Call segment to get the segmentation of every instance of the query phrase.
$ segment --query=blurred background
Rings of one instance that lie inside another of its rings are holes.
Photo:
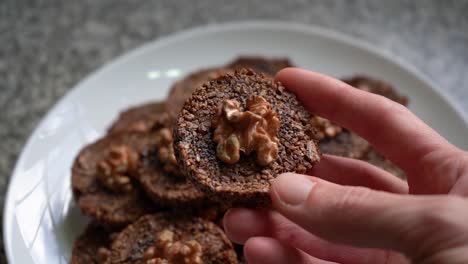
[[[389,1],[294,0],[284,1],[235,1],[203,0],[197,1],[177,0],[159,1],[137,0],[98,0],[74,1],[52,0],[2,0],[0,4],[0,189],[0,203],[2,207],[8,180],[18,155],[28,136],[50,107],[81,79],[115,57],[146,42],[185,29],[206,24],[245,20],[273,20],[292,21],[324,27],[360,39],[401,58],[418,69],[431,79],[442,92],[446,94],[468,114],[468,1],[457,0],[449,1],[432,0],[428,1],[397,0]],[[3,253],[3,246],[0,246],[0,263],[6,263]]]

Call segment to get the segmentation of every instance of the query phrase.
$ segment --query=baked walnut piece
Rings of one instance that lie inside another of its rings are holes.
[[[155,134],[156,140],[156,146],[158,149],[158,157],[163,166],[164,171],[171,174],[175,175],[179,173],[179,171],[174,153],[172,131],[168,128],[162,128]]]
[[[317,129],[315,137],[316,140],[321,140],[325,138],[333,138],[343,131],[342,127],[339,126],[333,123],[327,119],[319,117],[320,116],[313,116],[311,119],[311,123],[313,127]]]
[[[127,146],[121,145],[119,146],[111,146],[106,157],[98,163],[97,168],[98,172],[97,177],[101,184],[112,191],[119,192],[128,192],[132,191],[131,175],[135,173],[136,165],[138,161],[138,154],[133,150]]]
[[[214,140],[217,144],[217,156],[223,161],[230,164],[237,163],[240,157],[240,151],[248,155],[253,151],[257,152],[256,161],[260,166],[265,166],[278,158],[278,140],[277,135],[279,128],[279,120],[275,111],[273,111],[270,104],[261,96],[254,96],[247,100],[246,107],[247,111],[242,112],[240,109],[240,103],[235,100],[226,100],[221,103],[212,124],[215,129],[214,134]]]
[[[164,263],[164,260],[171,264],[202,264],[202,248],[200,244],[194,240],[182,241],[174,241],[174,233],[167,229],[166,229],[156,234],[155,244],[146,249],[143,255],[144,259],[149,263]]]
[[[110,250],[108,248],[104,247],[100,247],[99,249],[98,247],[97,255],[98,263],[100,264],[104,264],[108,263],[108,262],[110,258]]]

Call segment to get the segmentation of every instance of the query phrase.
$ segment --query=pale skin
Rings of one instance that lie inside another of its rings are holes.
[[[286,88],[293,92],[310,112],[328,119],[355,132],[369,141],[377,149],[406,172],[408,179],[407,183],[380,169],[361,161],[324,155],[321,162],[305,175],[288,173],[280,175],[273,181],[270,192],[274,210],[257,210],[238,208],[229,210],[225,216],[224,223],[227,235],[234,241],[245,245],[244,252],[248,263],[309,263],[314,264],[337,263],[378,263],[395,264],[416,263],[433,264],[440,263],[455,264],[468,263],[468,153],[451,144],[404,107],[383,97],[355,89],[340,81],[324,75],[300,69],[288,68],[278,73],[276,79],[284,84]]]

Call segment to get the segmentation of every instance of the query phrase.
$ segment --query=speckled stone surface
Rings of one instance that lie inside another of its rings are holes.
[[[205,24],[250,19],[270,19],[292,21],[321,26],[359,38],[388,52],[395,54],[416,67],[431,79],[468,114],[468,1],[457,0],[449,1],[430,0],[424,1],[401,0],[385,1],[298,0],[290,1],[224,1],[214,0],[188,1],[182,0],[160,1],[132,0],[97,0],[75,1],[51,0],[0,0],[0,139],[0,201],[2,205],[8,179],[18,155],[28,136],[49,108],[83,77],[115,57],[150,40],[184,29]],[[0,256],[0,263],[6,263],[3,252]]]

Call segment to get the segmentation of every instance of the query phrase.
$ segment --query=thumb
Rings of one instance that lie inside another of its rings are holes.
[[[310,232],[329,240],[354,246],[390,249],[401,252],[414,259],[418,259],[422,256],[426,257],[428,252],[440,251],[452,245],[454,241],[468,241],[467,237],[460,238],[462,232],[466,234],[468,230],[466,210],[468,203],[461,198],[444,195],[432,196],[416,196],[395,194],[372,190],[364,187],[346,186],[337,185],[317,178],[298,174],[287,173],[279,176],[272,182],[271,195],[274,208],[288,218]]]

